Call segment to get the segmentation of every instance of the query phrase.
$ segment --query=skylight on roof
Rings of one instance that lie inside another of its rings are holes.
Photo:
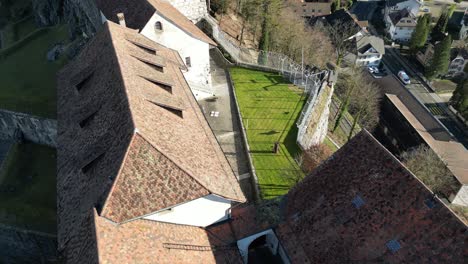
[[[358,195],[352,200],[352,204],[358,209],[363,206],[365,205],[365,201]]]
[[[401,245],[400,244],[397,240],[393,239],[389,241],[386,244],[387,248],[393,253],[395,253],[399,250],[401,249]]]
[[[162,104],[153,101],[147,100],[150,102],[155,105],[164,109],[173,114],[179,116],[177,117],[183,118],[183,111],[180,109],[175,108]]]

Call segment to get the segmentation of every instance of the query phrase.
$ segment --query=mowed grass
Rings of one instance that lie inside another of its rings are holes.
[[[56,153],[55,149],[31,143],[15,144],[4,161],[0,175],[0,223],[49,233],[55,233],[56,227]]]
[[[26,45],[18,45],[18,48],[4,58],[0,58],[0,109],[22,112],[43,117],[52,118],[56,118],[56,72],[66,63],[66,57],[63,53],[58,60],[51,62],[47,61],[47,53],[56,43],[61,42],[65,43],[68,37],[68,33],[65,25],[46,29],[44,33],[37,36],[27,41]],[[30,25],[24,27],[27,29]],[[10,48],[17,48],[15,46]]]
[[[294,178],[302,175],[302,171],[293,158],[301,152],[296,142],[297,134],[296,122],[305,103],[305,99],[301,90],[284,80],[281,75],[241,68],[232,68],[230,71],[239,105],[244,126],[247,131],[247,138],[259,183],[262,199],[270,199],[285,194],[294,183]],[[280,142],[279,152],[275,154],[273,150],[275,142]]]

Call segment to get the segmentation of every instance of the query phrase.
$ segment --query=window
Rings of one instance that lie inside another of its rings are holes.
[[[86,165],[81,169],[84,174],[86,174],[92,170],[92,169],[96,167],[96,166],[99,162],[103,158],[105,153],[102,153],[93,160]]]
[[[162,23],[159,21],[158,20],[155,24],[155,30],[158,31],[162,31],[163,29]]]
[[[77,84],[76,83],[76,88],[79,92],[80,91],[87,86],[87,85],[91,79],[93,75],[94,72],[91,72],[91,73],[87,75],[84,79]]]
[[[321,13],[321,10],[320,9],[316,12]]]
[[[135,42],[131,42],[142,50],[152,55],[155,55],[156,54],[156,50],[150,47],[145,46],[141,44]]]
[[[172,86],[164,84],[155,80],[154,80],[147,78],[143,77],[143,78],[151,83],[156,85],[161,88],[170,93],[172,93]]]
[[[191,58],[189,57],[185,57],[185,63],[187,67],[191,67]]]

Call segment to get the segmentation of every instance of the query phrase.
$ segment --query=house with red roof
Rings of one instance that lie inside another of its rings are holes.
[[[101,12],[103,21],[112,21],[116,23],[125,24],[125,26],[136,30],[145,36],[154,41],[178,51],[186,67],[183,74],[197,99],[213,96],[213,90],[211,84],[211,72],[209,52],[210,48],[216,47],[218,45],[183,14],[179,10],[187,11],[186,4],[175,1],[170,2],[165,0],[136,0],[132,1],[118,0],[109,1],[107,0],[95,0],[98,8]],[[196,6],[205,6],[205,11],[201,10],[201,13],[193,17],[194,21],[200,20],[200,14],[206,11],[206,3],[199,1]],[[171,4],[174,4],[180,8],[178,9]]]

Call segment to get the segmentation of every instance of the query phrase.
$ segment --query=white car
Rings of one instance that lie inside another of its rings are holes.
[[[368,66],[367,68],[370,73],[378,73],[379,71],[377,67],[373,66]]]
[[[398,73],[398,77],[405,85],[409,85],[410,83],[410,79],[408,75],[403,71],[399,71]]]

